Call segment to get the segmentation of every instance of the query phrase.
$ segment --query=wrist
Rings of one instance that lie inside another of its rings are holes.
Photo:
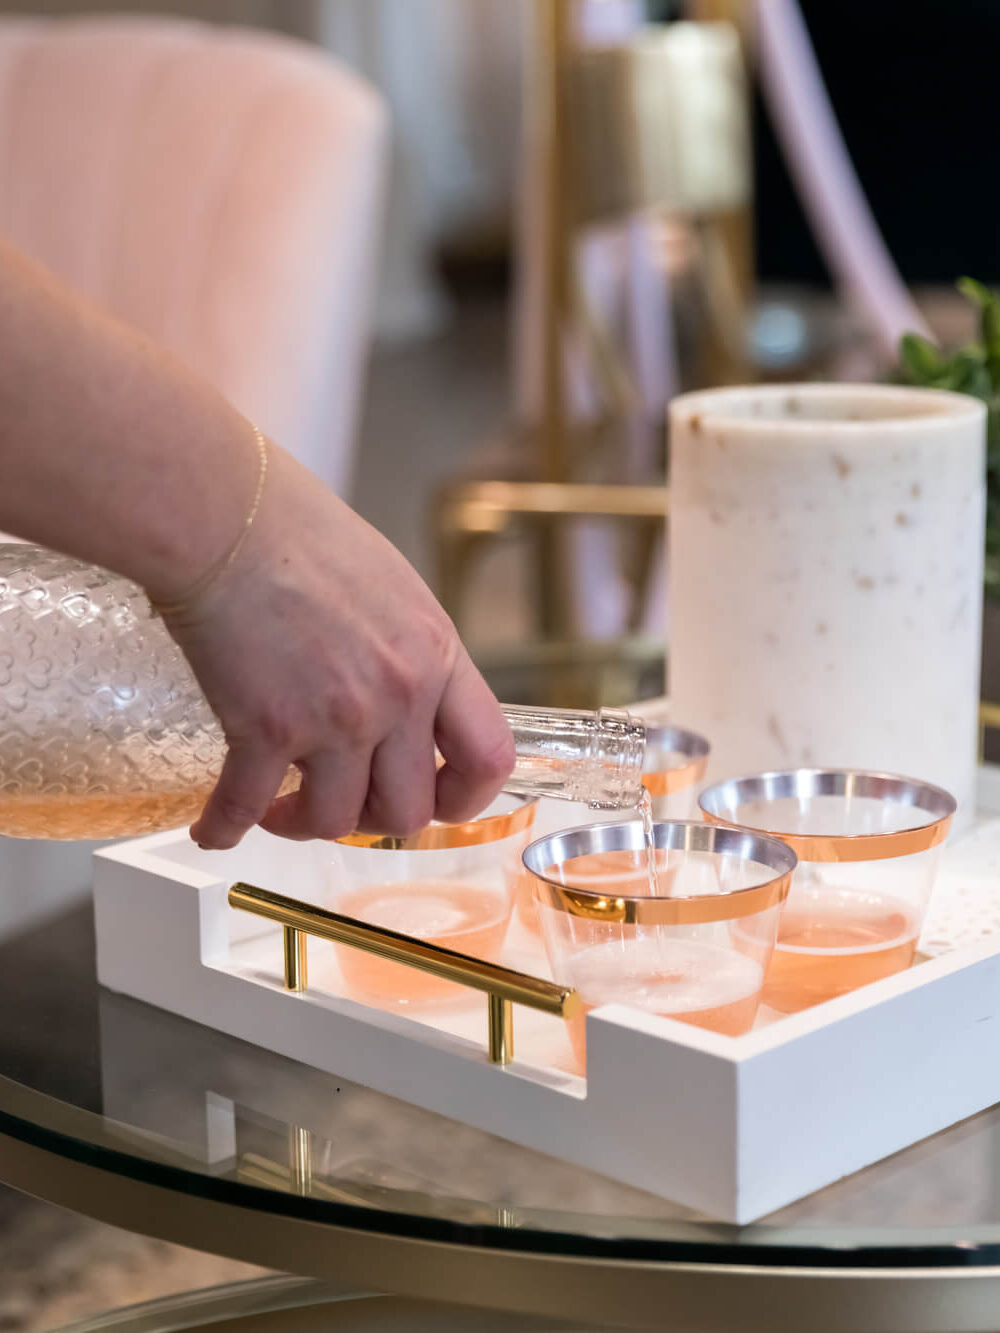
[[[256,520],[262,501],[268,473],[269,459],[267,440],[257,426],[252,426],[257,457],[257,476],[253,497],[242,525],[233,541],[193,582],[189,582],[181,593],[163,598],[150,595],[150,603],[154,611],[163,616],[181,615],[195,606],[212,586],[220,581],[238,558]]]
[[[196,604],[236,561],[257,521],[266,486],[269,467],[268,441],[254,424],[241,421],[240,439],[236,447],[242,454],[238,488],[229,484],[212,486],[216,499],[210,507],[194,505],[168,515],[169,527],[158,535],[154,532],[143,556],[148,572],[139,579],[155,612],[165,616],[179,615]],[[233,476],[232,469],[218,469],[219,476]],[[199,524],[202,531],[191,531],[193,524]],[[251,448],[246,446],[249,426]],[[206,523],[206,512],[212,516]]]

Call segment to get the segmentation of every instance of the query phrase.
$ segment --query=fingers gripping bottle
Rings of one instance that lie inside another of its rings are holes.
[[[32,545],[0,544],[0,834],[24,838],[70,839],[134,836],[190,823],[197,817],[221,770],[226,751],[224,735],[187,662],[138,585],[98,567]],[[626,714],[605,710],[595,713],[505,707],[516,741],[517,759],[509,790],[577,800],[608,809],[634,805],[640,793],[645,728]]]

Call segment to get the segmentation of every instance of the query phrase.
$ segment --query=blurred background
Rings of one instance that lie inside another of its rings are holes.
[[[102,5],[131,23],[102,56],[92,33],[85,60],[148,63],[157,15],[279,34],[312,44],[375,91],[389,113],[388,192],[381,200],[331,152],[329,172],[343,168],[343,208],[365,224],[332,214],[305,234],[296,219],[311,208],[309,173],[323,169],[323,135],[307,160],[308,112],[273,131],[257,169],[275,171],[267,262],[288,276],[264,293],[248,279],[250,249],[213,290],[210,274],[192,283],[182,315],[133,298],[144,241],[131,236],[132,264],[103,286],[31,206],[19,211],[14,238],[98,298],[200,362],[237,401],[340,490],[411,558],[440,594],[498,693],[511,700],[589,705],[662,692],[666,622],[662,529],[666,402],[682,389],[761,378],[873,378],[891,373],[899,334],[911,326],[959,341],[973,324],[951,284],[964,271],[988,281],[999,271],[983,99],[1000,30],[1000,10],[983,0],[962,0],[943,24],[936,0],[826,6],[816,0],[520,0],[217,0],[210,3]],[[73,92],[18,94],[46,63],[22,41],[2,86],[9,134],[56,141]],[[219,199],[245,188],[248,161],[229,162],[243,104],[222,89],[206,111],[219,147],[190,161],[186,183],[194,201],[207,174]],[[198,204],[150,221],[158,186],[145,181],[127,197],[146,225],[200,247]],[[179,331],[210,300],[259,321],[255,347],[227,327],[206,352],[204,330]],[[95,215],[83,137],[72,165],[80,231],[108,227],[107,204]],[[88,6],[52,0],[0,7],[9,24],[46,15],[76,28]],[[52,173],[48,210],[55,208],[65,157],[46,143],[22,154],[21,174]],[[311,358],[312,379],[261,391],[266,367],[290,356]],[[375,280],[371,303],[355,277],[351,302],[336,304],[337,254]],[[342,402],[339,414],[321,402],[323,377]],[[121,91],[120,116],[136,116],[136,94]],[[357,122],[358,152],[380,153]],[[144,85],[148,103],[171,100],[154,82]],[[281,267],[281,248],[298,247],[298,265]],[[106,123],[93,136],[95,159],[102,159]],[[146,259],[162,268],[162,237]]]
[[[665,416],[671,396],[688,388],[761,379],[880,379],[896,374],[898,338],[913,329],[953,346],[973,334],[974,312],[953,291],[957,276],[1000,277],[989,102],[1000,39],[1000,7],[989,0],[688,0],[214,0],[204,3],[84,3],[0,4],[0,230],[82,290],[195,361],[257,422],[322,475],[406,553],[441,596],[497,693],[508,701],[592,706],[663,694],[670,645],[664,548],[669,452]],[[48,1329],[75,1316],[248,1272],[5,1196],[0,1199],[0,1329]]]

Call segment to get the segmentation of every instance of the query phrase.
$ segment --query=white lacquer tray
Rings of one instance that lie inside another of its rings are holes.
[[[569,1047],[563,1020],[516,1005],[516,1059],[503,1067],[489,1062],[485,997],[469,990],[467,1004],[447,1010],[376,1009],[345,998],[334,946],[322,939],[309,940],[309,988],[298,994],[285,989],[282,928],[228,906],[228,888],[239,879],[322,907],[327,891],[322,846],[286,843],[256,831],[231,853],[202,853],[181,830],[137,840],[95,854],[95,896],[99,980],[105,986],[295,1059],[674,1200],[726,1221],[746,1223],[1000,1101],[1000,816],[1000,769],[981,774],[981,817],[973,829],[946,849],[921,945],[924,958],[910,970],[800,1014],[762,1023],[748,1035],[734,1039],[611,1005],[587,1018],[587,1079],[568,1073]],[[506,965],[543,977],[546,971],[539,945],[514,923],[503,955]]]

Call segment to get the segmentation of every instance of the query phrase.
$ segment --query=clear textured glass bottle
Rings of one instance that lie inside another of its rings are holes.
[[[133,836],[182,825],[195,819],[220,772],[226,748],[222,732],[183,655],[137,585],[102,569],[35,546],[3,543],[0,547],[0,835],[57,839]],[[588,802],[595,807],[614,808],[636,804],[640,791],[645,729],[625,714],[506,708],[517,746],[517,764],[508,787],[512,790]]]

